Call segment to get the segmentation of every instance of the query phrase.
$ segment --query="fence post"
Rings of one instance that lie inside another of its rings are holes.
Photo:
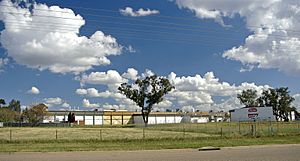
[[[183,126],[183,136],[185,139],[185,126]]]
[[[223,138],[223,131],[221,126],[221,138]]]
[[[240,120],[238,123],[238,126],[239,134],[241,134],[240,124]]]
[[[100,129],[99,132],[99,138],[102,142],[102,129]]]
[[[276,132],[277,136],[279,133],[279,123],[277,119],[276,122],[277,128]]]
[[[231,124],[232,123],[228,122],[229,126],[229,137],[231,137]]]
[[[58,138],[58,130],[56,128],[56,134],[55,132],[56,136],[56,141]]]
[[[273,129],[271,119],[269,122],[269,131],[272,136],[273,134]]]
[[[12,141],[12,130],[10,128],[10,133],[9,138],[10,136],[10,141]]]

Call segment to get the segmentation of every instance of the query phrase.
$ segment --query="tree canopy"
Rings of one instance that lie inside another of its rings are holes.
[[[18,113],[6,107],[2,107],[4,108],[0,108],[0,122],[12,122],[17,121],[19,117],[18,118],[19,114]]]
[[[3,105],[7,104],[6,103],[4,99],[0,98],[0,109],[2,106]]]
[[[0,99],[0,121],[3,122],[15,122],[20,121],[20,116],[21,112],[20,101],[12,99],[8,106],[3,106],[7,104],[6,103],[4,99]]]
[[[21,108],[20,101],[13,99],[9,102],[8,108],[12,110],[20,113],[21,112]]]
[[[273,109],[273,114],[275,115],[276,119],[277,120],[281,118],[285,121],[289,121],[289,114],[291,111],[295,111],[296,109],[291,105],[294,100],[294,99],[289,93],[288,87],[282,87],[278,88],[274,88],[276,89],[270,88],[262,92],[260,97],[258,97],[257,91],[249,89],[248,90],[244,90],[240,95],[239,93],[237,97],[240,101],[242,105],[243,104],[247,107],[253,106],[268,107],[272,107]]]
[[[48,113],[48,108],[45,104],[41,103],[40,104],[32,105],[31,107],[27,108],[24,110],[22,115],[23,119],[27,120],[30,124],[31,123],[35,124],[43,122],[44,117],[46,117]]]
[[[240,101],[240,103],[245,105],[246,107],[257,106],[258,106],[257,97],[258,97],[257,92],[256,90],[248,89],[247,90],[243,90],[242,93],[237,95],[237,97]]]
[[[142,79],[138,79],[132,84],[124,83],[117,89],[128,98],[135,102],[138,106],[142,108],[141,110],[143,119],[146,127],[148,123],[148,117],[153,108],[153,105],[157,104],[162,101],[163,101],[163,96],[167,94],[169,92],[175,87],[171,85],[171,84],[168,79],[154,75],[150,76],[145,77],[147,78]]]

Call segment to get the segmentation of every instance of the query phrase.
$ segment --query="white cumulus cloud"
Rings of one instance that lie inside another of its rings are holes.
[[[3,71],[3,67],[9,63],[9,59],[7,58],[0,58],[0,71],[1,73]]]
[[[59,97],[51,97],[49,98],[44,98],[43,100],[45,104],[49,107],[59,107],[66,108],[70,108],[71,106],[67,101]]]
[[[117,71],[113,70],[109,70],[106,72],[93,72],[87,75],[85,74],[80,78],[79,78],[81,83],[84,84],[100,84],[104,85],[111,84],[116,84],[124,82],[124,80],[120,74]]]
[[[139,17],[143,16],[147,16],[155,14],[159,14],[159,11],[157,10],[153,10],[140,8],[139,10],[135,11],[130,7],[126,7],[125,9],[121,9],[119,10],[122,15],[126,16]]]
[[[82,102],[83,107],[88,108],[96,108],[100,107],[100,104],[96,103],[89,103],[91,102],[87,99],[83,99]]]
[[[40,90],[36,87],[32,86],[34,87],[31,87],[31,89],[27,91],[27,93],[32,94],[39,94],[40,92]]]
[[[225,17],[233,18],[237,14],[244,18],[245,18],[246,26],[252,33],[245,40],[245,44],[233,48],[224,52],[223,57],[233,60],[239,61],[245,65],[247,69],[251,69],[254,67],[266,69],[270,69],[272,68],[290,74],[300,74],[300,53],[298,52],[300,49],[300,35],[298,31],[300,27],[300,1],[290,0],[249,0],[245,1],[227,0],[176,0],[176,4],[181,8],[185,8],[194,12],[198,18],[213,19],[222,25],[225,25],[223,19]],[[246,71],[243,67],[240,71]]]
[[[0,20],[4,22],[5,29],[1,31],[1,36],[0,38],[2,46],[7,50],[9,56],[19,64],[32,68],[42,70],[49,70],[55,73],[67,73],[69,72],[77,74],[93,68],[93,66],[105,65],[110,64],[110,60],[107,57],[111,55],[116,55],[121,54],[123,47],[117,43],[116,39],[109,35],[105,35],[102,31],[97,31],[89,37],[79,35],[79,30],[85,23],[84,18],[78,14],[76,14],[70,9],[57,6],[48,6],[44,4],[33,3],[32,8],[20,7],[17,2],[14,3],[9,0],[4,0],[0,2]]]
[[[136,80],[138,77],[138,71],[136,69],[132,68],[128,68],[127,72],[123,73],[122,76],[123,77],[127,79]]]
[[[293,103],[291,104],[298,110],[296,111],[300,112],[300,94],[296,94],[292,96],[295,98],[295,99]]]
[[[260,93],[264,90],[271,87],[267,85],[258,85],[251,83],[244,82],[239,85],[231,84],[227,82],[222,82],[217,78],[215,76],[213,72],[208,72],[202,76],[199,73],[194,76],[183,76],[179,77],[173,72],[166,77],[175,88],[175,89],[165,96],[163,101],[154,106],[154,110],[163,111],[166,109],[170,109],[186,107],[191,107],[197,110],[201,110],[203,111],[212,109],[217,111],[237,108],[242,107],[236,98],[237,94],[247,89],[252,89]],[[113,104],[109,104],[106,106],[101,106],[105,109],[115,107],[118,105],[118,109],[126,109],[135,110],[140,109],[133,101],[128,99],[117,90],[122,82],[126,82],[130,83],[135,81],[136,78],[142,78],[153,74],[153,71],[147,70],[139,76],[137,71],[133,68],[129,68],[126,73],[120,74],[116,71],[98,72],[94,72],[79,79],[86,84],[97,85],[97,84],[106,85],[107,89],[100,91],[95,88],[80,88],[75,90],[76,94],[86,97],[111,98],[116,102]],[[230,98],[220,103],[215,103],[214,96]],[[107,74],[109,73],[115,73],[113,74]]]

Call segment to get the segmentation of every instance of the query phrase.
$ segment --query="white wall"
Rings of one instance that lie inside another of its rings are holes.
[[[93,125],[93,116],[85,116],[85,120],[84,124],[87,125]]]
[[[191,117],[191,122],[194,123],[205,123],[209,122],[209,117]]]
[[[181,123],[182,119],[182,116],[176,116],[178,115],[172,116],[159,116],[151,115],[153,116],[149,116],[148,120],[148,124],[158,124],[175,123]],[[142,124],[144,123],[142,117],[143,116],[133,116],[134,118],[134,123],[137,124]]]
[[[95,125],[103,125],[103,116],[95,116]]]
[[[182,117],[180,116],[175,116],[175,123],[181,123],[182,119]]]
[[[83,121],[84,120],[83,115],[79,116],[81,115],[75,115],[75,121]]]

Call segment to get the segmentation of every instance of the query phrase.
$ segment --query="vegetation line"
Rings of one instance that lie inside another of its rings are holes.
[[[257,137],[234,138],[201,138],[169,139],[142,139],[120,140],[110,140],[104,141],[92,139],[88,140],[62,140],[54,141],[56,140],[44,141],[31,140],[29,141],[6,141],[0,140],[0,152],[48,152],[71,151],[100,151],[123,150],[146,150],[169,149],[173,149],[196,148],[207,146],[227,147],[238,146],[259,145],[270,144],[300,144],[300,138],[298,134],[294,136],[283,136],[267,137],[263,137],[255,138]]]

